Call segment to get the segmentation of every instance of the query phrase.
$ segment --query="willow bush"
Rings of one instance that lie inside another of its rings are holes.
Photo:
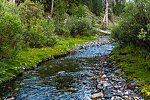
[[[20,50],[22,45],[21,42],[22,44],[22,30],[21,21],[17,13],[15,13],[15,8],[16,6],[3,1],[0,1],[0,59],[5,58],[10,58],[16,55],[19,49]]]
[[[119,23],[119,24],[114,27],[112,31],[112,36],[115,40],[121,44],[127,44],[131,43],[146,47],[149,47],[150,43],[150,1],[148,0],[134,0],[133,2],[127,3],[127,4],[124,10],[125,10],[122,20]]]

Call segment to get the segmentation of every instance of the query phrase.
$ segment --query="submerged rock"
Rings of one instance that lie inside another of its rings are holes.
[[[71,88],[67,90],[73,91],[77,91],[79,89],[71,87]]]
[[[66,71],[61,71],[57,73],[59,75],[63,75],[65,72]]]
[[[114,96],[112,95],[114,94],[110,93],[106,95],[105,96],[106,99],[110,99]]]

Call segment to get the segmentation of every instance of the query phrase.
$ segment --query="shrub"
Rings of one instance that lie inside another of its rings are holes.
[[[83,5],[78,5],[80,6],[74,7],[73,15],[76,15],[78,17],[87,17],[93,15],[93,13],[89,10],[87,6]]]
[[[22,22],[27,23],[30,19],[35,18],[42,18],[44,14],[44,9],[42,5],[38,3],[31,2],[30,0],[26,0],[25,2],[20,4],[18,8],[19,8],[20,18],[21,16]]]
[[[24,34],[25,40],[27,44],[29,44],[30,47],[41,47],[48,46],[52,46],[57,42],[55,37],[53,33],[55,29],[54,24],[54,22],[50,20],[46,19],[42,19],[34,18],[31,20],[30,21],[30,26],[29,31]]]
[[[57,19],[59,20],[55,19],[55,33],[57,33],[57,35],[62,35],[66,36],[70,35],[70,31],[68,25],[69,27],[68,23],[67,23],[70,18],[71,17],[67,14],[63,15],[66,17],[64,18],[66,19],[62,20]]]
[[[122,20],[119,23],[119,24],[112,29],[112,36],[115,40],[121,44],[126,44],[131,43],[139,45],[146,46],[150,45],[150,39],[149,41],[150,33],[149,29],[148,27],[150,23],[150,4],[149,0],[136,0],[133,2],[131,2],[126,5],[125,9],[125,13],[122,15],[124,16]]]
[[[82,17],[70,16],[72,17],[69,17],[65,20],[63,22],[59,22],[59,25],[57,22],[56,27],[56,31],[55,31],[58,35],[71,36],[75,36],[79,35],[83,36],[87,36],[91,34],[93,30],[93,26],[92,21],[90,18]]]
[[[71,22],[67,22],[69,23],[67,24],[71,26],[68,26],[70,30],[70,34],[73,36],[81,35],[82,36],[87,36],[91,34],[92,32],[93,27],[92,24],[92,20],[88,18],[80,17],[82,18],[77,18],[73,17],[72,19],[71,17]]]
[[[31,47],[38,47],[53,46],[56,42],[55,35],[54,37],[53,33],[55,29],[54,23],[53,20],[48,19],[44,17],[44,10],[43,6],[37,3],[32,2],[28,0],[25,1],[25,2],[19,5],[19,11],[22,22],[23,26],[22,24],[24,31],[24,39],[25,43],[29,45]]]
[[[5,58],[9,58],[15,56],[17,52],[21,47],[21,44],[20,44],[22,40],[22,29],[21,22],[18,16],[14,14],[10,13],[12,12],[0,11],[1,12],[0,15],[0,59]]]
[[[86,35],[91,35],[89,34],[94,33],[93,30],[94,27],[97,23],[95,15],[92,14],[89,10],[87,6],[83,5],[81,5],[73,7],[74,9],[75,10],[71,9],[72,12],[70,16],[66,13],[67,14],[63,14],[65,15],[65,19],[60,21],[61,20],[57,20],[56,18],[56,33],[60,35],[66,35],[64,36],[72,35],[70,36],[83,35],[81,36]]]

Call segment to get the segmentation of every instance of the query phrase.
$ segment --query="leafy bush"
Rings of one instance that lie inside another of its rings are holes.
[[[81,35],[82,36],[87,36],[91,34],[93,30],[93,26],[92,21],[90,18],[82,17],[70,16],[72,17],[67,18],[69,19],[64,20],[64,22],[59,22],[59,24],[56,24],[56,31],[55,31],[58,35],[73,36]]]
[[[9,58],[14,56],[21,47],[22,37],[22,30],[21,21],[19,17],[18,18],[17,14],[10,12],[9,12],[8,8],[6,11],[5,7],[6,7],[5,5],[9,6],[6,4],[8,3],[1,2],[0,3],[1,4],[3,3],[3,6],[1,6],[0,11],[0,59],[5,58]],[[11,8],[11,5],[10,6]]]
[[[63,17],[65,16],[65,19],[61,20],[57,19],[59,20],[55,19],[55,33],[57,33],[57,35],[63,35],[68,36],[70,33],[69,27],[67,26],[69,26],[68,23],[67,23],[70,18],[71,17],[67,14],[66,13]]]
[[[24,30],[24,40],[26,43],[27,44],[31,47],[40,47],[49,46],[53,46],[56,42],[55,36],[53,35],[54,29],[55,31],[54,23],[53,21],[48,19],[44,17],[44,10],[43,6],[37,3],[32,2],[28,0],[25,1],[25,2],[19,5],[20,16],[21,18]]]
[[[93,30],[94,26],[97,24],[96,17],[96,16],[92,14],[89,10],[87,6],[83,5],[79,5],[79,6],[74,7],[74,11],[73,9],[72,12],[70,16],[66,13],[65,15],[65,19],[60,21],[61,20],[57,20],[56,18],[56,30],[55,32],[60,35],[66,35],[64,36],[72,35],[70,36],[83,35],[81,36],[86,35],[91,35],[89,34],[94,33]]]
[[[80,35],[83,36],[87,36],[91,34],[92,32],[93,27],[92,24],[92,20],[88,18],[80,17],[82,18],[76,18],[74,17],[72,18],[70,24],[68,21],[68,25],[70,25],[72,26],[69,26],[70,32],[71,35],[74,36]]]
[[[34,19],[30,20],[30,26],[29,31],[24,34],[25,40],[29,45],[31,47],[41,47],[48,46],[52,46],[57,42],[55,37],[53,33],[55,29],[54,24],[54,22],[50,20],[46,19],[32,18]]]
[[[22,22],[30,24],[28,22],[28,21],[33,18],[42,18],[44,14],[44,9],[42,5],[38,3],[31,2],[30,0],[26,0],[25,2],[20,4],[18,8],[19,8],[19,11]]]
[[[136,0],[133,2],[131,2],[126,5],[125,9],[125,13],[122,15],[124,16],[122,20],[120,21],[118,25],[113,28],[112,32],[112,36],[115,40],[121,44],[125,44],[132,43],[144,46],[146,46],[150,45],[150,41],[149,36],[150,38],[150,32],[148,27],[150,23],[150,4],[149,0]]]
[[[74,7],[73,15],[76,15],[78,17],[87,17],[93,15],[93,13],[89,10],[87,6],[83,5],[78,5],[80,6]]]

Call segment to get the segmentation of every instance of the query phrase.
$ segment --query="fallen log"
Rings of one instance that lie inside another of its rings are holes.
[[[97,28],[94,29],[102,33],[107,34],[111,34],[111,32],[104,30]]]
[[[99,32],[106,34],[110,34],[112,33],[104,30],[98,29]]]

